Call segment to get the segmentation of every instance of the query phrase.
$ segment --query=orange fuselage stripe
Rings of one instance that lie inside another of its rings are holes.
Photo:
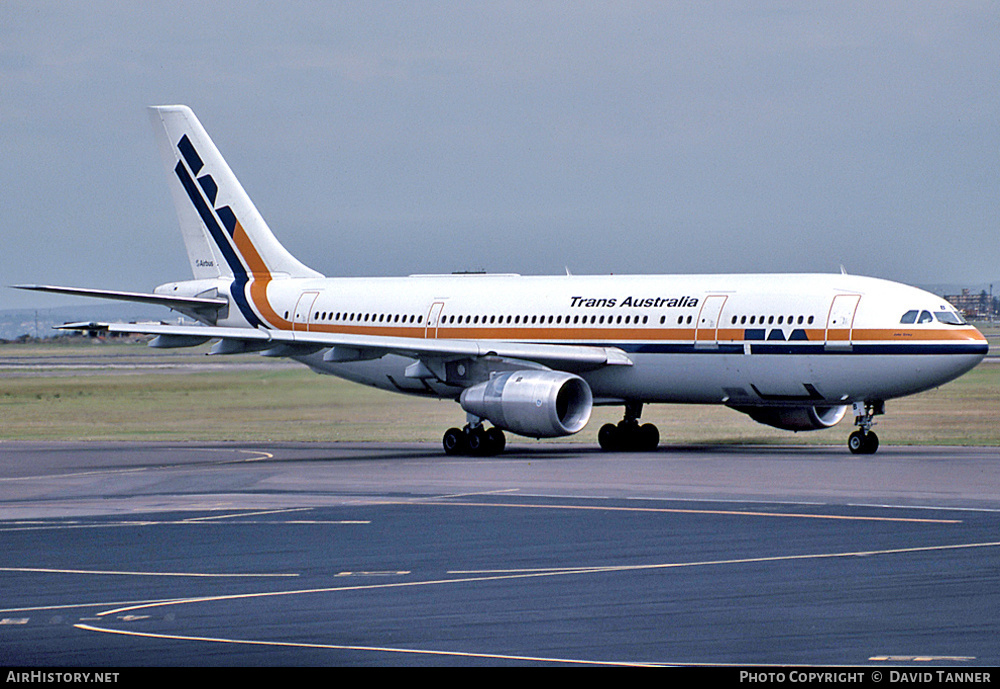
[[[239,221],[236,221],[233,237],[237,248],[242,257],[246,260],[251,275],[250,288],[250,299],[259,312],[261,316],[273,326],[281,330],[291,329],[292,324],[274,311],[267,298],[267,289],[272,279],[271,273]]]

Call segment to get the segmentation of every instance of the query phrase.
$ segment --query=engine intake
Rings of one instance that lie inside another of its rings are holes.
[[[733,407],[738,411],[745,413],[759,423],[784,430],[797,431],[819,430],[831,427],[841,421],[846,413],[848,406],[811,406],[807,407]]]
[[[533,437],[555,437],[573,434],[584,428],[590,418],[593,402],[593,396],[588,384],[578,376],[564,372],[537,370],[520,370],[493,375],[490,380],[465,389],[460,396],[460,404],[466,412],[488,420],[498,427],[522,435]]]

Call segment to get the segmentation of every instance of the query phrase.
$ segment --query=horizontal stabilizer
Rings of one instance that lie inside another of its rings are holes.
[[[185,308],[191,310],[201,310],[208,311],[221,309],[227,305],[227,299],[220,298],[186,297],[122,291],[45,285],[13,285],[17,289],[36,291],[77,296],[82,296],[165,306],[169,308]]]

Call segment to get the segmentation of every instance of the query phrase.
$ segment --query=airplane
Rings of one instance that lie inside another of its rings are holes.
[[[658,428],[640,421],[643,405],[654,403],[722,404],[763,424],[794,432],[832,428],[851,410],[856,427],[847,440],[852,454],[875,454],[880,442],[872,428],[889,400],[937,387],[973,369],[988,353],[987,339],[940,296],[895,282],[845,274],[569,275],[545,276],[467,273],[368,278],[326,277],[297,260],[280,244],[191,109],[177,105],[149,107],[194,278],[160,285],[150,293],[40,285],[20,285],[16,288],[163,305],[200,324],[71,323],[59,327],[74,330],[153,335],[151,347],[190,347],[214,340],[210,354],[253,353],[296,360],[315,371],[398,393],[456,400],[466,415],[466,425],[446,430],[442,443],[448,455],[493,455],[505,450],[505,431],[531,438],[568,436],[584,429],[596,405],[623,406],[623,420],[600,427],[597,442],[606,451],[652,451],[660,445]]]

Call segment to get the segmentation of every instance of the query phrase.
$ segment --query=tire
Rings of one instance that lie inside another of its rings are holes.
[[[602,426],[598,434],[598,439],[601,450],[609,452],[619,450],[619,436],[618,429],[614,424],[608,423]]]
[[[491,427],[486,433],[487,454],[494,455],[500,454],[504,451],[506,442],[504,434],[502,430],[496,427]]]
[[[866,435],[864,453],[867,454],[875,454],[879,447],[879,438],[874,432],[870,432]]]
[[[855,431],[850,434],[848,441],[848,445],[849,449],[852,454],[867,454],[866,449],[867,444],[865,435],[860,431]],[[876,440],[876,448],[877,446],[877,438]]]
[[[639,428],[638,443],[639,448],[643,451],[655,451],[659,443],[659,435],[658,428],[652,424],[644,424]]]
[[[468,449],[468,445],[466,435],[463,431],[457,428],[450,428],[445,433],[443,437],[443,444],[444,450],[447,455],[460,455],[465,453]]]
[[[480,455],[484,455],[489,453],[489,444],[485,430],[481,426],[469,431],[467,438],[468,453],[475,456]]]

